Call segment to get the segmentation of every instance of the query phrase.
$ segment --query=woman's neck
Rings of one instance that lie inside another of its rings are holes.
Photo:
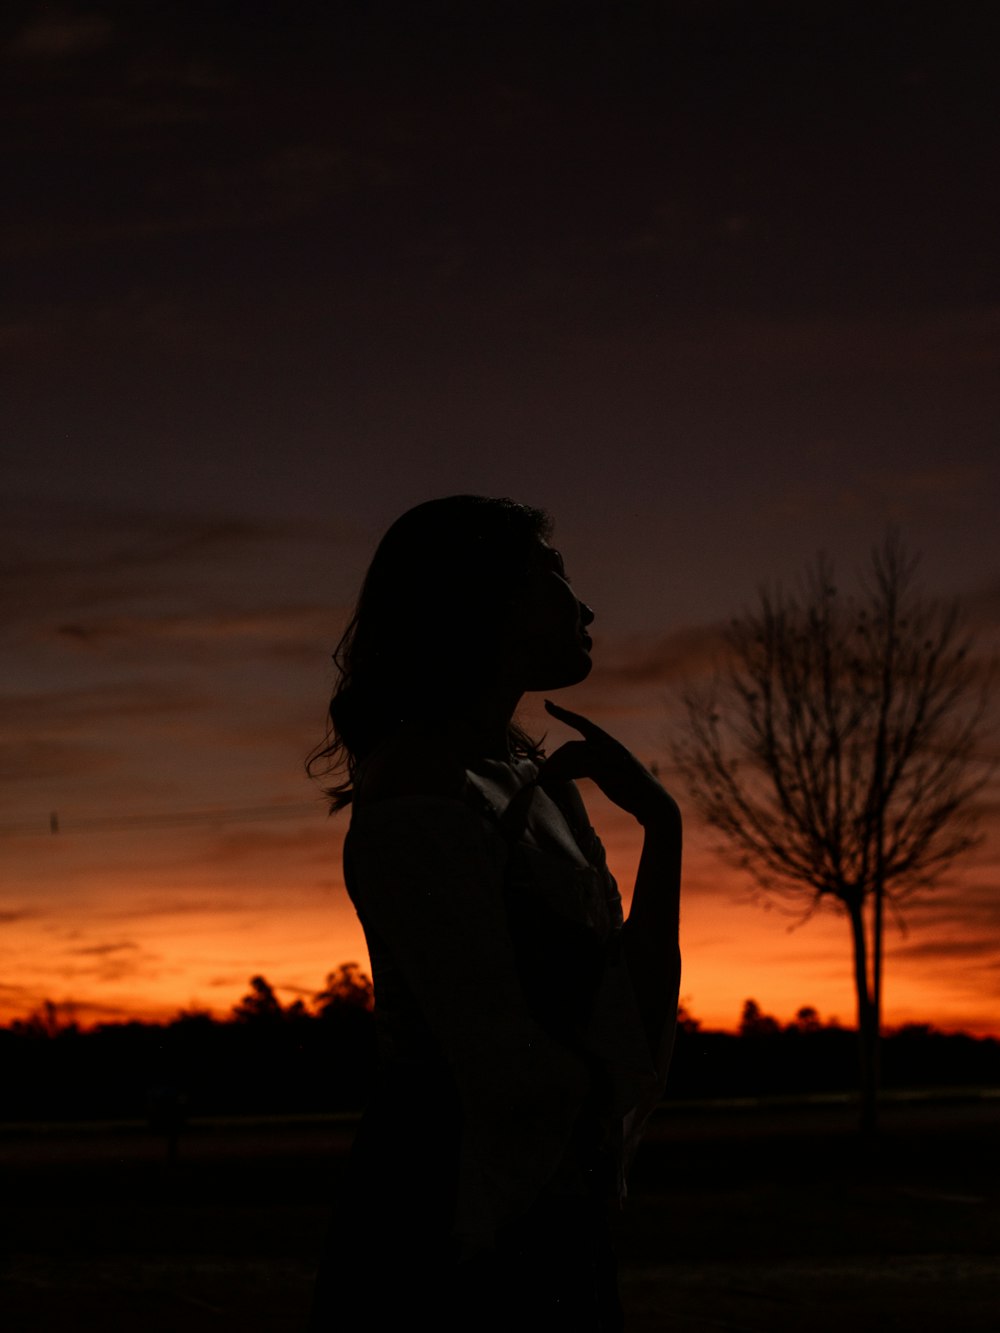
[[[477,758],[509,762],[511,758],[509,735],[510,725],[521,694],[496,690],[472,700],[462,701],[462,705],[442,719],[441,731],[466,764]]]

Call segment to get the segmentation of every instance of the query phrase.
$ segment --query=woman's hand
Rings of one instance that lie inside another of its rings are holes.
[[[631,814],[645,827],[678,817],[677,805],[654,776],[618,741],[587,718],[546,700],[545,707],[551,715],[579,732],[584,739],[564,744],[542,763],[537,780],[541,786],[581,778],[590,778],[614,804]]]
[[[623,745],[586,718],[547,701],[544,706],[551,715],[577,730],[583,738],[563,745],[541,766],[538,781],[542,785],[583,777],[591,778],[611,801],[634,816],[644,827],[643,845],[630,910],[622,934],[625,961],[638,1006],[650,1054],[660,1077],[657,1087],[662,1090],[675,1030],[681,965],[678,936],[682,838],[681,817],[676,803],[655,778]]]

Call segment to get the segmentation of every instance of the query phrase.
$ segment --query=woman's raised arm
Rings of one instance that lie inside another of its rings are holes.
[[[630,911],[623,932],[626,959],[651,1054],[660,1068],[670,1056],[676,1022],[681,966],[679,944],[679,908],[682,842],[682,823],[679,807],[655,777],[622,744],[584,716],[546,701],[548,713],[578,731],[584,739],[565,743],[546,760],[539,773],[540,784],[590,777],[612,802],[629,813],[643,826],[644,839]]]

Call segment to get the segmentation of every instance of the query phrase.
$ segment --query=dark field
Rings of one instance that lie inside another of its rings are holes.
[[[886,1108],[879,1143],[862,1148],[848,1105],[720,1106],[663,1110],[651,1125],[633,1176],[619,1244],[630,1333],[801,1330],[805,1333],[861,1333],[891,1330],[995,1333],[1000,1327],[1000,1099],[969,1097],[942,1101],[902,1101]],[[185,1131],[175,1166],[166,1164],[164,1145],[140,1125],[1,1128],[3,1280],[0,1290],[0,1327],[13,1333],[101,1330],[126,1333],[299,1333],[331,1193],[354,1123],[329,1119],[202,1122]]]

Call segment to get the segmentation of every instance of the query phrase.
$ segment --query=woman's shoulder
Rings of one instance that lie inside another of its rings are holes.
[[[362,763],[355,785],[353,807],[368,807],[386,801],[409,797],[436,797],[448,800],[462,799],[466,786],[466,773],[459,759],[424,728],[405,725],[379,745]]]

